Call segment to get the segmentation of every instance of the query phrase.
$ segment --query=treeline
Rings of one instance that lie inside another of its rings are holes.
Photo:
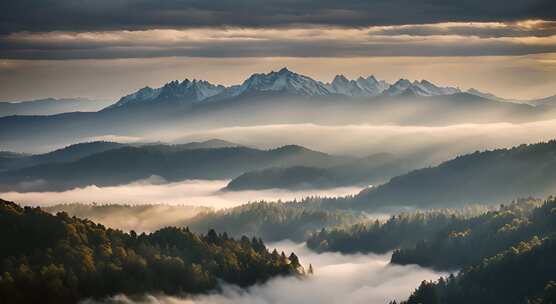
[[[127,231],[133,230],[137,232],[152,232],[165,227],[172,226],[184,226],[187,220],[202,212],[210,212],[212,209],[208,207],[183,205],[153,204],[127,205],[129,204],[92,204],[75,203],[71,204],[59,204],[42,208],[43,210],[53,214],[60,212],[65,212],[72,216],[80,218],[85,218],[112,228]],[[207,228],[201,232],[209,231]]]
[[[392,263],[401,264],[414,264],[443,269],[459,268],[478,263],[484,258],[495,255],[502,251],[523,241],[527,241],[536,236],[542,238],[556,232],[556,201],[553,197],[543,202],[532,200],[525,200],[502,206],[499,210],[491,211],[479,216],[460,221],[456,221],[440,231],[431,239],[419,241],[414,247],[404,248],[394,251],[392,258]]]
[[[397,248],[392,255],[391,264],[414,264],[441,269],[462,269],[458,275],[451,275],[434,282],[423,282],[404,304],[419,304],[516,303],[541,304],[556,303],[556,199],[550,196],[547,200],[525,199],[519,200],[492,210],[481,210],[481,208],[459,212],[452,210],[407,213],[392,217],[384,223],[376,222],[365,225],[358,225],[345,229],[324,230],[312,236],[307,243],[312,248],[322,251],[330,250],[346,252],[383,252]]]
[[[451,226],[464,221],[469,218],[488,211],[487,207],[475,205],[460,209],[444,209],[438,210],[405,212],[392,216],[386,221],[377,220],[353,225],[346,228],[323,229],[319,232],[312,235],[307,239],[307,246],[313,250],[320,252],[329,251],[348,253],[363,252],[384,253],[393,249],[410,247],[414,246],[420,241],[432,239],[435,235]]]
[[[553,237],[541,239],[534,236],[531,240],[518,243],[510,248],[465,269],[456,276],[452,275],[446,278],[442,278],[435,282],[424,281],[407,300],[399,304],[466,304],[470,303],[509,304],[551,304],[556,303],[556,241]]]
[[[304,241],[313,233],[325,227],[343,227],[367,220],[360,212],[352,212],[340,210],[328,210],[312,206],[306,203],[309,200],[319,198],[309,198],[301,201],[281,202],[269,202],[263,201],[255,202],[228,209],[215,211],[207,207],[156,205],[118,205],[62,204],[44,208],[48,212],[54,213],[63,211],[72,216],[89,219],[113,228],[148,232],[169,226],[188,227],[194,232],[205,232],[212,228],[218,231],[226,231],[231,237],[252,236],[259,237],[266,241],[277,241],[288,239],[295,241]]]
[[[243,237],[238,240],[211,230],[205,235],[197,235],[184,228],[165,228],[149,234],[126,233],[108,228],[90,221],[68,216],[64,211],[54,215],[43,211],[39,208],[21,207],[14,203],[0,200],[0,303],[73,303],[85,298],[102,298],[120,293],[133,294],[142,294],[150,292],[162,292],[168,294],[197,293],[217,288],[220,281],[245,286],[264,281],[276,275],[288,275],[302,273],[302,268],[297,257],[293,253],[288,257],[275,251],[269,252],[261,239]]]
[[[521,145],[508,149],[501,149],[467,154],[442,163],[438,166],[420,169],[392,178],[389,182],[382,185],[364,190],[346,205],[354,209],[367,210],[375,210],[395,206],[412,206],[417,208],[446,207],[459,207],[473,203],[500,203],[509,201],[517,197],[526,197],[530,196],[543,197],[551,194],[556,184],[556,140],[534,144]],[[338,208],[346,207],[345,203]]]
[[[267,241],[277,241],[285,239],[296,241],[303,241],[314,232],[326,227],[346,226],[366,219],[361,214],[338,210],[325,210],[318,208],[307,208],[305,201],[284,203],[280,202],[270,202],[260,201],[221,211],[202,213],[186,221],[190,228],[196,231],[204,231],[208,229],[225,230],[232,236],[246,235],[251,236],[258,236]]]

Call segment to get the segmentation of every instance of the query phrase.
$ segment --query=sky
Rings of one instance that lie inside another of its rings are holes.
[[[182,0],[155,1],[151,0],[86,0],[77,2],[70,0],[22,0],[0,2],[0,100],[8,101],[50,97],[86,97],[111,101],[144,86],[159,86],[173,79],[200,78],[226,85],[239,83],[253,73],[277,70],[284,66],[327,83],[338,73],[352,78],[371,75],[392,82],[400,78],[427,79],[442,85],[457,86],[464,89],[473,87],[508,98],[530,99],[556,94],[556,2],[549,0],[480,1],[396,0],[361,1],[273,0],[212,1]]]

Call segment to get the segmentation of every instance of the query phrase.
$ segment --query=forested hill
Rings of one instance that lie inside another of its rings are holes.
[[[226,231],[229,236],[234,237],[244,236],[261,238],[266,242],[274,242],[288,239],[298,242],[303,242],[312,233],[326,227],[346,226],[358,222],[367,220],[367,215],[341,210],[322,210],[318,208],[304,208],[303,202],[293,202],[289,203],[258,201],[227,209],[215,210],[205,207],[157,204],[139,205],[127,205],[109,204],[105,205],[87,204],[63,204],[42,208],[50,213],[65,212],[72,216],[86,218],[110,227],[128,231],[132,230],[144,232],[151,232],[167,226],[174,226],[189,227],[192,232],[205,232],[212,228],[218,231]]]
[[[246,190],[280,188],[285,189],[322,188],[357,185],[381,184],[396,176],[408,172],[413,169],[422,167],[424,162],[417,160],[404,159],[388,153],[378,153],[363,158],[359,158],[340,164],[342,165],[324,168],[303,166],[299,166],[284,168],[270,168],[247,172],[233,179],[226,187],[227,190]]]
[[[90,185],[106,186],[123,184],[157,175],[169,181],[177,181],[187,179],[229,179],[251,170],[274,166],[286,167],[300,165],[323,167],[332,166],[346,161],[345,157],[334,156],[308,149],[300,146],[290,145],[270,150],[262,150],[244,147],[230,147],[199,149],[184,148],[179,145],[164,145],[160,144],[137,147],[129,146],[97,153],[74,161],[62,163],[48,163],[16,170],[0,172],[0,190],[11,191],[32,191],[61,190]],[[31,189],[28,184],[37,184]]]
[[[272,242],[287,239],[302,243],[312,233],[326,227],[343,226],[366,220],[366,216],[340,210],[321,210],[317,208],[303,208],[303,203],[262,202],[251,203],[229,209],[212,212],[205,212],[185,221],[193,231],[205,231],[210,228],[225,230],[232,236],[246,235],[260,237],[266,241]]]
[[[534,237],[542,238],[554,236],[556,232],[556,200],[551,198],[537,207],[534,202],[523,202],[505,206],[497,211],[489,212],[483,215],[454,223],[439,231],[432,238],[418,242],[415,246],[394,251],[392,258],[392,263],[403,264],[417,264],[424,266],[446,269],[453,269],[468,266],[478,262],[487,257],[493,256],[502,251],[523,241],[528,241]]]
[[[547,201],[531,200],[521,200],[481,214],[472,216],[451,211],[418,212],[393,217],[385,223],[374,223],[367,226],[359,225],[347,230],[324,230],[307,241],[308,246],[322,251],[363,252],[382,252],[396,248],[391,259],[391,264],[412,264],[446,270],[461,269],[459,275],[441,279],[436,282],[424,282],[404,304],[461,304],[474,303],[505,304],[543,304],[556,303],[556,243],[554,239],[556,232],[556,199],[550,197]]]
[[[10,170],[33,166],[48,163],[59,163],[75,161],[81,158],[106,151],[123,147],[127,145],[121,143],[101,141],[97,141],[93,142],[88,142],[71,145],[57,150],[42,154],[28,155],[21,155],[13,154],[18,157],[11,156],[11,157],[0,157],[0,170]]]
[[[477,152],[455,158],[438,166],[417,170],[391,179],[391,181],[381,186],[365,190],[355,197],[350,203],[351,207],[364,210],[395,206],[433,207],[455,207],[473,203],[489,204],[506,202],[519,197],[544,197],[553,193],[556,188],[556,140],[550,142],[527,145],[522,145],[509,149],[500,149],[491,151]]]
[[[107,228],[99,224],[69,216],[65,213],[49,214],[39,208],[21,207],[14,203],[0,200],[0,240],[3,245],[0,251],[0,303],[75,303],[84,298],[102,298],[120,293],[131,294],[157,293],[176,294],[204,292],[218,287],[219,281],[245,286],[264,281],[274,276],[298,274],[302,272],[298,259],[293,253],[288,257],[275,251],[270,253],[260,239],[243,238],[236,240],[210,230],[207,235],[197,235],[184,228],[165,228],[150,234],[127,233]]]
[[[384,223],[376,222],[365,225],[358,224],[345,229],[327,229],[313,235],[307,242],[309,247],[318,251],[337,251],[345,253],[364,252],[384,253],[393,249],[392,264],[413,264],[445,270],[457,269],[477,263],[483,259],[536,236],[540,238],[548,237],[556,233],[556,199],[550,198],[545,201],[533,199],[525,199],[502,206],[496,210],[484,211],[477,207],[465,212],[455,210],[417,211],[393,216]]]
[[[399,304],[459,304],[478,303],[501,304],[551,304],[556,303],[556,241],[552,238],[541,239],[535,237],[528,241],[524,241],[508,249],[467,268],[456,276],[440,279],[436,282],[422,282],[408,300]]]

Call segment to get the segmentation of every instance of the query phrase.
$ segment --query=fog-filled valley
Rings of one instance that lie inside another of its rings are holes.
[[[217,209],[233,207],[244,204],[251,201],[264,200],[276,201],[281,199],[286,201],[313,196],[322,196],[331,197],[357,194],[363,188],[359,187],[348,187],[292,191],[276,189],[228,192],[222,190],[227,184],[228,180],[189,180],[173,183],[167,183],[156,177],[120,186],[106,187],[90,186],[59,192],[2,192],[3,197],[18,201],[27,205],[42,206],[48,206],[59,203],[73,203],[77,202],[107,204],[111,203],[130,204],[151,204],[162,203],[172,205],[185,205],[204,206]]]
[[[177,303],[199,304],[212,303],[225,304],[248,303],[372,303],[386,303],[392,300],[400,300],[406,298],[413,287],[417,285],[423,280],[430,280],[446,274],[441,272],[437,272],[416,266],[388,265],[389,255],[363,255],[359,254],[351,255],[344,255],[336,253],[328,253],[318,254],[306,248],[304,244],[299,244],[285,241],[269,244],[269,248],[276,248],[287,252],[294,251],[299,255],[300,259],[310,264],[316,269],[313,275],[303,279],[295,278],[280,278],[274,279],[262,285],[252,287],[246,290],[241,290],[233,286],[224,286],[222,293],[203,296],[183,298],[157,295],[150,295],[136,299],[121,295],[101,301],[84,301],[83,303]]]

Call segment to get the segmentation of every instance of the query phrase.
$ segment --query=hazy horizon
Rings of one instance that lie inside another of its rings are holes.
[[[198,79],[228,86],[240,84],[252,74],[264,72],[276,71],[284,67],[326,83],[332,81],[336,75],[342,74],[351,79],[372,76],[393,83],[402,78],[413,80],[425,79],[442,86],[452,86],[467,90],[473,88],[486,93],[491,93],[502,98],[517,100],[526,100],[542,98],[556,95],[556,53],[514,56],[442,57],[414,57],[410,56],[396,57],[313,58],[309,57],[230,58],[179,57],[134,59],[130,58],[118,59],[92,59],[40,60],[0,59],[0,102],[21,101],[49,98],[88,98],[105,102],[116,102],[122,97],[147,86],[155,88],[173,80]],[[217,72],[223,68],[229,71],[224,74]],[[27,87],[30,82],[34,84],[32,88]],[[426,64],[427,69],[421,68]]]

